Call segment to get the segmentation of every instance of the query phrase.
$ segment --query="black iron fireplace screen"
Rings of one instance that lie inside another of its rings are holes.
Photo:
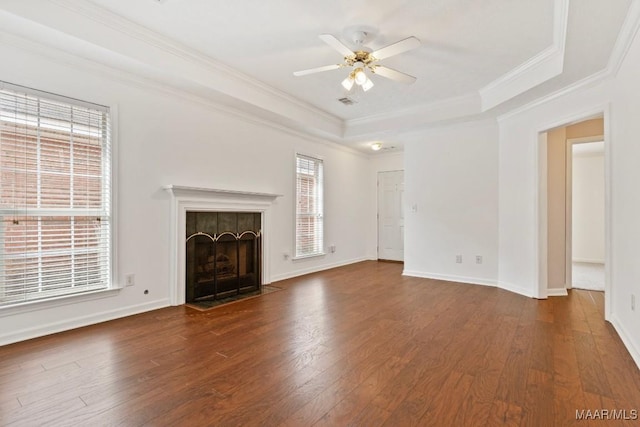
[[[259,226],[260,218],[258,214],[245,213],[187,212],[186,265],[186,303],[192,302],[221,299],[233,295],[259,290],[261,285],[261,232]],[[250,225],[257,230],[210,232],[219,226],[232,228],[245,227]],[[194,228],[207,228],[209,232],[201,231],[194,232]]]

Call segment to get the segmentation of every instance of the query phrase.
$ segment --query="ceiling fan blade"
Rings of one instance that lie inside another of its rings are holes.
[[[332,70],[337,69],[342,67],[342,65],[340,64],[331,64],[333,65],[329,65],[310,69],[293,72],[294,76],[302,76],[315,73]]]
[[[415,77],[384,66],[376,66],[372,70],[374,74],[399,82],[407,84],[413,83],[418,79]]]
[[[412,36],[377,50],[371,53],[372,56],[379,60],[387,58],[407,51],[419,47],[421,44],[420,40]]]
[[[345,57],[353,56],[354,52],[346,46],[334,36],[330,34],[322,34],[318,37],[330,46],[339,52]]]

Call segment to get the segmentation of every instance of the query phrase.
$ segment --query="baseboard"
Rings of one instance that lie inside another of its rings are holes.
[[[480,285],[485,286],[496,287],[497,283],[494,281],[485,279],[473,278],[461,276],[445,275],[433,273],[416,271],[412,270],[404,270],[402,275],[406,276],[423,278],[439,280],[469,284]]]
[[[567,296],[568,294],[567,289],[565,288],[552,288],[547,290],[547,295],[548,297],[555,296]]]
[[[634,345],[632,340],[626,330],[622,325],[616,315],[612,315],[610,323],[611,323],[625,346],[638,367],[640,370],[640,350]]]
[[[97,313],[85,316],[78,317],[44,325],[5,333],[0,335],[0,346],[61,332],[77,328],[104,322],[145,312],[169,306],[170,304],[168,299],[162,299],[128,307]]]
[[[594,259],[578,258],[574,258],[573,257],[572,262],[586,263],[599,264],[604,264],[606,260],[602,259],[603,260],[598,259]]]
[[[271,283],[296,277],[317,272],[352,264],[360,262],[370,260],[366,257],[360,257],[349,260],[315,266],[303,269],[296,270],[286,273],[271,276]]]
[[[498,287],[501,289],[531,298],[535,298],[532,292],[528,289],[516,285],[501,281],[498,282]]]

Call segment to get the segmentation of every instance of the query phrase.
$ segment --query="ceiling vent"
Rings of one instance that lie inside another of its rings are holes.
[[[339,98],[338,101],[345,105],[352,105],[358,102],[348,97],[342,97],[344,98]]]

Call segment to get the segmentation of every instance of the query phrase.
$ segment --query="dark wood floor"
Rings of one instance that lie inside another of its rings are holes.
[[[640,373],[612,327],[603,321],[603,295],[597,292],[572,291],[569,297],[538,301],[493,288],[401,277],[402,264],[365,262],[274,284],[284,290],[201,313],[186,307],[173,307],[0,348],[0,425],[139,426],[264,426],[275,425],[298,426],[398,426],[421,425],[449,426],[494,425],[551,426],[574,425],[638,425],[638,421],[576,421],[576,410],[640,409]]]

